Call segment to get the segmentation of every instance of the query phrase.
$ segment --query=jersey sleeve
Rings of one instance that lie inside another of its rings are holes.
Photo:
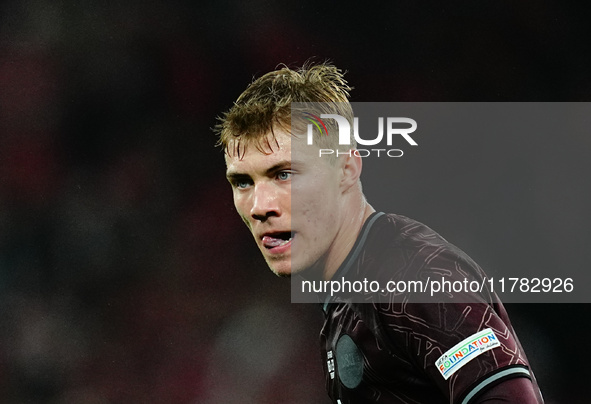
[[[512,327],[505,309],[496,296],[489,291],[474,293],[467,291],[426,303],[411,303],[414,299],[400,295],[388,303],[378,304],[379,319],[386,334],[385,338],[393,344],[396,351],[402,355],[439,388],[450,403],[467,404],[480,393],[505,380],[516,378],[533,378],[529,369],[529,363]],[[407,272],[419,279],[443,273],[450,282],[466,279],[480,281],[484,275],[482,269],[462,252],[452,247],[444,249],[440,246],[424,246],[423,253],[429,259],[417,260],[416,268],[409,264]]]
[[[534,385],[529,379],[520,377],[502,380],[501,382],[490,386],[479,394],[473,396],[472,398],[466,397],[465,401],[471,404],[487,404],[498,403],[521,404],[537,404],[540,402]]]
[[[528,362],[520,346],[509,325],[505,323],[490,304],[463,304],[443,303],[441,304],[396,304],[380,307],[380,316],[388,341],[394,345],[393,350],[406,357],[410,362],[426,375],[452,403],[469,403],[472,397],[503,380],[518,377],[531,378]]]

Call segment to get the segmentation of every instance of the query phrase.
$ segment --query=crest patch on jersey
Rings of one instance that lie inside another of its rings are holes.
[[[360,350],[352,339],[348,335],[344,334],[338,340],[336,348],[336,357],[337,373],[343,385],[348,388],[352,389],[358,386],[362,380],[363,372],[363,357]]]
[[[462,367],[481,354],[500,345],[500,343],[493,331],[489,327],[465,339],[446,352],[436,361],[436,365],[442,376],[446,380]]]

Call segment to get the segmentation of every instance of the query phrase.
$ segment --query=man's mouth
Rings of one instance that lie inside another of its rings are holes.
[[[266,234],[262,237],[262,242],[264,247],[268,249],[272,249],[278,247],[284,246],[291,242],[293,238],[293,234],[290,232],[279,232]]]

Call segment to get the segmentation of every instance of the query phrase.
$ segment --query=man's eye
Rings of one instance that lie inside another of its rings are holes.
[[[244,189],[250,186],[250,181],[244,180],[237,180],[234,185],[235,185],[235,187],[240,189]]]
[[[283,172],[279,172],[277,176],[278,179],[284,181],[290,179],[290,178],[292,174],[291,172],[281,171]]]

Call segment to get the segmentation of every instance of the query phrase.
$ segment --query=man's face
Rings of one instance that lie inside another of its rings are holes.
[[[227,177],[232,186],[235,206],[238,212],[251,231],[259,248],[272,271],[281,276],[289,276],[313,267],[322,270],[338,231],[339,216],[339,164],[332,165],[327,160],[318,157],[318,149],[294,138],[281,129],[275,128],[275,140],[269,138],[272,151],[266,155],[253,146],[248,146],[241,160],[236,156],[226,156]]]

